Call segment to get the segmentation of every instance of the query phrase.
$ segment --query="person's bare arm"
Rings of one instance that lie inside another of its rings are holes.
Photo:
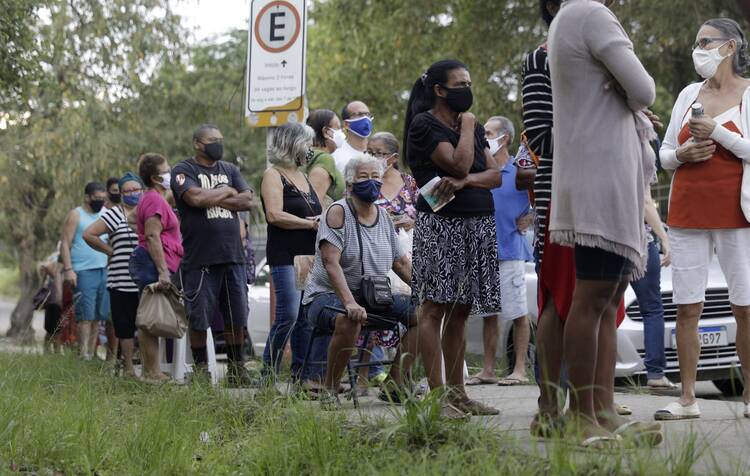
[[[167,266],[162,243],[160,235],[163,229],[160,216],[156,215],[146,218],[144,229],[145,238],[148,245],[148,252],[154,263],[159,276],[159,284],[163,286],[170,284],[170,274]]]
[[[411,260],[408,256],[408,254],[404,254],[393,263],[392,269],[401,280],[405,283],[409,285],[411,284],[412,276],[412,264]]]
[[[648,225],[652,228],[654,233],[660,241],[661,245],[661,252],[662,256],[661,265],[665,267],[671,265],[671,247],[668,235],[664,227],[653,199],[650,190],[647,189],[644,204],[645,220]]]
[[[460,136],[458,144],[455,148],[448,142],[442,142],[436,147],[431,156],[432,161],[441,169],[447,172],[453,177],[460,179],[464,178],[468,175],[474,160],[474,138],[476,122],[475,116],[472,113],[467,112],[460,114]]]
[[[77,277],[72,267],[71,248],[80,217],[76,210],[72,210],[67,216],[62,227],[62,234],[60,254],[63,265],[64,275],[64,279],[70,282],[74,288],[77,286]]]
[[[281,228],[293,230],[298,229],[304,229],[317,230],[318,226],[317,217],[313,218],[301,218],[287,212],[283,212],[283,186],[279,173],[269,168],[264,174],[261,186],[261,192],[265,209],[266,219],[268,223]]]
[[[90,247],[111,257],[113,253],[113,248],[102,240],[100,236],[109,233],[109,229],[103,219],[99,218],[83,231],[83,238]]]
[[[219,206],[231,211],[250,211],[253,207],[253,199],[254,193],[251,189],[225,199],[220,202]]]
[[[183,193],[182,198],[189,206],[197,208],[209,208],[217,206],[220,206],[223,201],[231,197],[238,196],[237,192],[234,188],[226,186],[215,189],[206,189],[195,186],[190,188]]]
[[[332,183],[332,179],[328,172],[321,167],[312,167],[308,177],[311,184],[317,195],[320,202],[322,202],[328,191]]]
[[[526,191],[533,190],[533,187],[536,175],[537,170],[533,168],[528,169],[518,168],[515,181],[516,189]]]
[[[452,177],[443,177],[435,189],[437,194],[444,197],[449,197],[455,194],[455,192],[466,187],[489,189],[493,189],[500,186],[502,182],[501,173],[493,156],[489,153],[489,149],[485,150],[487,168],[485,171],[477,173],[471,173],[460,179]]]

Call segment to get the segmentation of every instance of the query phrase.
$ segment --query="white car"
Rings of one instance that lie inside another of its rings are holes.
[[[256,282],[252,285],[248,285],[249,318],[248,329],[253,346],[254,351],[256,356],[262,356],[269,333],[270,329],[270,279],[271,281],[270,269],[264,257],[256,266]]]
[[[736,325],[728,298],[727,284],[715,258],[710,267],[705,306],[699,325],[702,345],[698,366],[698,380],[712,380],[719,390],[728,395],[741,394],[743,387],[739,379],[739,360],[736,349]],[[644,327],[634,290],[629,286],[624,296],[626,315],[617,332],[617,354],[616,377],[637,380],[645,378],[646,372],[643,360],[645,354],[644,343]],[[665,374],[673,381],[679,381],[679,368],[675,338],[676,318],[676,305],[672,303],[672,281],[671,268],[661,268],[661,291],[665,314],[665,328],[664,341],[667,364]],[[538,316],[537,293],[537,277],[532,263],[527,263],[527,298],[532,322],[536,323]],[[469,326],[470,330],[468,348],[474,353],[482,354],[481,327],[478,319],[472,319]],[[501,327],[500,341],[498,345],[498,355],[512,357],[512,343],[511,326],[507,323]]]

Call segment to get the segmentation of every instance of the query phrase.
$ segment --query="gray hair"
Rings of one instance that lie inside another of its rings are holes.
[[[747,53],[747,40],[739,25],[736,21],[729,18],[715,18],[704,22],[703,26],[710,26],[720,31],[725,37],[736,41],[737,47],[732,59],[733,70],[737,75],[741,75],[747,69],[749,61]]]
[[[272,139],[267,151],[269,162],[273,165],[291,165],[300,166],[305,164],[307,153],[311,146],[314,136],[314,132],[312,128],[306,125],[298,123],[289,123],[276,128],[273,132]]]
[[[353,183],[358,171],[362,166],[369,165],[376,165],[382,175],[383,171],[382,162],[377,158],[368,154],[361,154],[355,156],[349,160],[345,167],[344,175],[345,177],[345,183],[348,185]]]
[[[369,142],[379,141],[384,143],[391,154],[399,153],[399,143],[397,138],[392,133],[388,132],[378,132],[370,137]]]
[[[500,124],[500,134],[506,134],[508,138],[508,146],[512,146],[515,136],[515,129],[512,121],[507,118],[503,116],[494,116],[490,118],[489,117],[488,122],[495,121]]]

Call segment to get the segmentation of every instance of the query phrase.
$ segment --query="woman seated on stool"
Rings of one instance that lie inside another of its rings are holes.
[[[308,280],[303,302],[308,320],[313,326],[333,333],[328,352],[325,383],[326,392],[320,396],[324,406],[335,408],[338,404],[337,389],[343,372],[351,355],[362,326],[367,324],[367,311],[358,295],[363,274],[369,276],[386,276],[391,269],[406,283],[411,283],[411,263],[406,250],[400,249],[396,232],[387,212],[374,204],[380,195],[383,171],[382,164],[377,158],[367,155],[351,158],[345,169],[345,180],[349,198],[332,203],[320,225],[317,239],[315,261]],[[380,398],[397,404],[400,400],[398,390],[403,382],[403,374],[408,373],[416,353],[416,332],[408,332],[402,337],[400,347]],[[374,313],[399,321],[409,329],[416,324],[414,308],[409,296],[395,294],[390,310]],[[337,313],[327,307],[341,308],[346,313]],[[358,225],[362,244],[361,253],[358,238]]]

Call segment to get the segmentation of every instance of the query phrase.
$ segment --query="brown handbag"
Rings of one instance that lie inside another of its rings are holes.
[[[181,293],[172,283],[165,288],[160,288],[158,283],[152,283],[144,288],[137,311],[136,322],[137,328],[145,331],[153,336],[175,338],[183,338],[188,327],[188,323]]]

